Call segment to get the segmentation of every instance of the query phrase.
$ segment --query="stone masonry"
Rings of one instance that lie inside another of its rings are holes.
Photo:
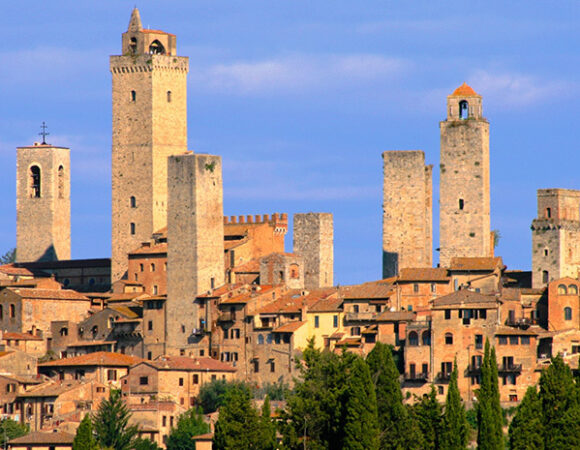
[[[580,191],[564,189],[538,189],[537,194],[538,214],[531,224],[532,234],[532,284],[534,288],[545,287],[550,281],[565,277],[577,278],[580,270]]]
[[[30,147],[18,147],[17,155],[17,262],[66,260],[70,259],[70,149],[62,147],[56,147],[46,144],[36,144]]]
[[[306,289],[333,286],[333,215],[330,213],[303,213],[305,214],[294,214],[293,235],[293,240],[294,252],[302,256],[304,260],[304,284]]]
[[[168,178],[169,190],[168,221],[168,261],[167,276],[166,333],[167,353],[174,353],[178,350],[184,350],[190,343],[193,328],[199,323],[198,312],[194,302],[197,295],[223,285],[224,281],[224,246],[222,164],[220,157],[211,155],[187,153],[169,158]]]
[[[401,268],[409,268],[430,267],[432,263],[432,165],[425,165],[425,158],[424,151],[387,151],[383,153],[384,168],[383,189],[383,278],[397,276]]]
[[[136,8],[132,14],[128,30],[122,37],[122,56],[110,56],[110,68],[113,80],[112,87],[113,132],[112,149],[112,283],[126,275],[128,252],[137,249],[142,242],[149,240],[154,232],[166,226],[167,220],[167,157],[187,151],[186,97],[186,78],[189,66],[188,58],[176,56],[176,36],[160,31],[143,29]]]
[[[489,123],[482,115],[482,98],[465,83],[447,97],[447,120],[440,122],[441,144],[440,171],[440,255],[439,262],[442,267],[447,267],[453,257],[491,257],[489,138]]]

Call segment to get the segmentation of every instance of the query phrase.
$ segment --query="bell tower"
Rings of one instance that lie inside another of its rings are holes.
[[[139,12],[135,7],[132,13],[127,31],[123,33],[121,55],[110,57],[110,69],[112,76],[112,248],[112,282],[122,278],[126,274],[128,253],[150,238],[154,232],[166,226],[167,222],[167,161],[169,156],[183,153],[187,150],[186,81],[189,65],[188,58],[176,55],[176,36],[159,30],[143,29]]]
[[[442,267],[448,267],[452,257],[492,257],[490,222],[490,175],[489,152],[489,123],[482,115],[482,97],[464,83],[447,97],[447,120],[440,122],[441,145],[440,166],[440,255],[439,262]]]

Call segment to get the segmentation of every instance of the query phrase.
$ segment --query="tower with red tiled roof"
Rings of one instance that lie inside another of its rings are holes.
[[[447,97],[447,120],[440,122],[441,149],[440,164],[440,253],[439,261],[441,266],[447,267],[453,257],[485,257],[492,256],[490,224],[490,177],[489,154],[489,123],[482,115],[482,97],[464,82],[460,87]]]
[[[188,58],[176,55],[176,36],[162,31],[146,29],[142,27],[139,11],[134,8],[127,31],[123,33],[121,55],[110,56],[110,69],[112,76],[112,116],[113,120],[112,159],[112,282],[122,278],[127,271],[128,253],[150,238],[153,232],[166,226],[167,218],[167,160],[169,156],[182,153],[187,150],[186,99],[186,81],[189,65]]]

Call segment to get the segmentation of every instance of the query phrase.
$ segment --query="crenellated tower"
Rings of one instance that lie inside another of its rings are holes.
[[[167,220],[167,160],[169,156],[184,153],[187,149],[186,78],[189,66],[188,58],[176,55],[176,36],[162,31],[146,29],[142,27],[139,11],[135,8],[132,13],[128,29],[122,36],[122,55],[110,56],[110,70],[112,74],[112,116],[113,120],[112,157],[112,282],[125,276],[127,265],[127,254],[149,239],[154,232],[166,226]]]

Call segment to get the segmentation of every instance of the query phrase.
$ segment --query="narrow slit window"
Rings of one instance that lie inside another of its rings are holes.
[[[136,198],[133,196],[131,196],[130,199],[130,206],[131,208],[135,208],[136,206]]]
[[[135,235],[136,231],[136,228],[135,223],[130,223],[130,231],[131,235]]]
[[[171,91],[167,91],[167,102],[171,102],[172,100],[172,93]]]
[[[63,199],[64,197],[64,168],[61,164],[58,169],[58,198]]]
[[[133,90],[131,92],[131,101],[134,102],[136,101],[136,92],[137,91]]]
[[[30,196],[34,198],[41,198],[41,169],[35,165],[30,168],[29,183],[30,181]]]
[[[463,210],[464,208],[464,199],[459,199],[459,210]]]

